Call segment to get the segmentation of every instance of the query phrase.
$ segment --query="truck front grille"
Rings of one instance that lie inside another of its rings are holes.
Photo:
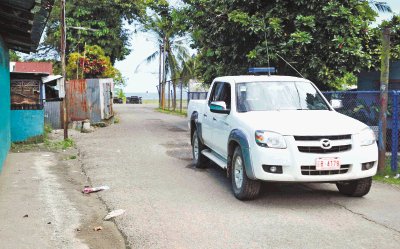
[[[313,165],[309,166],[301,166],[301,171],[302,175],[331,175],[344,174],[348,172],[350,168],[350,164],[344,164],[346,165],[341,165],[341,166],[340,170],[327,170],[323,171],[319,170],[316,170],[316,166]]]
[[[342,140],[351,139],[351,135],[332,135],[328,136],[294,136],[294,139],[297,141],[319,141],[323,139],[336,140]]]
[[[332,148],[328,149],[324,149],[320,147],[312,146],[298,146],[298,148],[300,152],[309,153],[316,153],[321,154],[330,153],[334,153],[347,151],[351,149],[351,144],[347,145],[333,146]]]

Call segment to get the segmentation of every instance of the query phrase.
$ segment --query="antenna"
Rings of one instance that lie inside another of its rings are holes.
[[[268,43],[266,31],[266,23],[264,18],[264,37],[266,45],[267,51],[267,60],[268,66],[270,69],[270,61],[269,52]],[[271,76],[271,72],[268,72],[268,75]]]
[[[281,56],[277,53],[275,54],[286,63],[294,70],[304,79],[306,78],[293,66]]]

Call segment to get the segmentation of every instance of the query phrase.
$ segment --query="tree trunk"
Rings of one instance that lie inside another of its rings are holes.
[[[381,102],[379,125],[379,142],[378,140],[379,150],[378,170],[381,174],[385,171],[386,145],[387,118],[388,91],[389,72],[390,52],[390,28],[386,27],[383,31],[382,38],[382,44],[381,67],[381,73],[380,96],[380,104]]]
[[[171,82],[173,83],[173,105],[172,103],[173,107],[173,111],[176,111],[176,95],[177,97],[176,90],[176,85],[175,81]]]

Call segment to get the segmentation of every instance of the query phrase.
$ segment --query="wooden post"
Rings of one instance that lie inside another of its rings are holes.
[[[65,94],[63,102],[63,120],[64,136],[64,140],[68,139],[68,111],[67,113],[68,105],[67,89],[66,70],[66,60],[65,56],[66,44],[66,33],[65,12],[65,0],[61,0],[61,47],[60,45],[61,50],[61,54],[62,74],[64,82],[64,88]]]
[[[382,39],[382,49],[381,62],[380,95],[380,104],[379,127],[379,139],[378,143],[379,147],[378,172],[383,173],[385,169],[386,150],[386,146],[387,116],[388,92],[389,73],[390,51],[390,28],[386,26],[383,30]]]
[[[162,83],[162,79],[161,72],[162,66],[161,62],[163,49],[161,44],[160,43],[159,52],[159,82],[158,86],[159,102],[159,108],[161,108],[162,100],[161,96],[162,92],[161,88]]]
[[[182,113],[182,103],[183,99],[182,101],[183,95],[183,83],[180,79],[180,113]]]

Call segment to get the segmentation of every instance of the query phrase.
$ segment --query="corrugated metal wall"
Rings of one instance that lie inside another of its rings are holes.
[[[90,119],[90,115],[88,105],[87,94],[86,87],[87,89],[86,79],[80,80],[72,80],[68,81],[67,87],[68,107],[68,113],[69,121],[80,121]]]
[[[85,80],[72,80],[68,82],[68,91],[67,89],[69,100],[69,121],[79,121],[89,119],[93,123],[97,123],[110,118],[114,115],[112,104],[113,79],[87,79]]]
[[[44,103],[45,119],[45,123],[51,125],[53,129],[61,129],[62,127],[62,119],[61,112],[62,102],[60,101],[55,101],[53,102],[46,102]]]
[[[101,96],[101,87],[99,83],[99,79],[87,79],[87,96],[89,105],[90,117],[91,122],[94,123],[100,122],[103,118],[101,114],[101,109],[102,101],[100,96]]]
[[[112,97],[113,91],[113,80],[111,79],[100,79],[100,84],[102,85],[103,103],[103,108],[102,112],[103,119],[108,119],[112,117],[114,115],[113,110],[113,95]]]

